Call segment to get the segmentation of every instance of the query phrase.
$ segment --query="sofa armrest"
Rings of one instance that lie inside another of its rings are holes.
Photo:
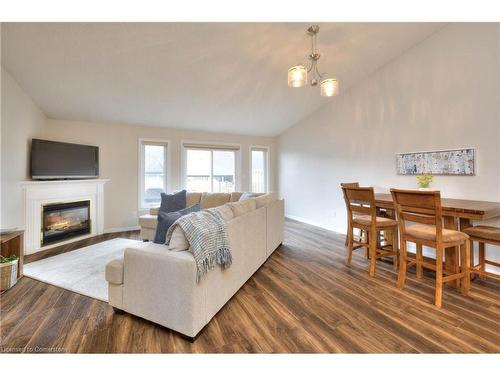
[[[168,251],[165,245],[144,243],[135,247],[126,249],[124,253],[123,292],[123,309],[126,311],[175,330],[183,334],[193,337],[206,323],[202,311],[204,299],[199,297],[202,290],[196,282],[196,267],[194,259],[191,253],[186,251],[178,252]]]
[[[284,203],[285,205],[284,199],[280,199],[273,202],[266,207],[267,211],[267,256],[270,256],[279,245],[283,242],[284,238]]]
[[[117,258],[107,263],[105,270],[105,278],[108,283],[119,285],[123,284],[123,258]]]

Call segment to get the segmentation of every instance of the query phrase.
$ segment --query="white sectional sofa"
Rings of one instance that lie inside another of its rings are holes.
[[[223,270],[218,266],[211,270],[197,283],[195,261],[190,251],[169,251],[167,246],[148,242],[139,243],[125,250],[123,259],[115,259],[106,266],[106,278],[109,288],[109,303],[116,309],[128,312],[167,327],[193,339],[224,305],[266,260],[283,241],[284,229],[284,201],[271,196],[267,197],[263,196],[256,200],[256,208],[248,212],[235,217],[226,223],[233,261],[230,268]],[[188,205],[197,199],[188,195]],[[219,201],[215,197],[211,197],[213,202]]]
[[[220,206],[226,203],[237,202],[243,193],[241,192],[226,193],[188,192],[186,196],[186,207],[190,207],[199,203],[202,209],[205,209]],[[157,217],[159,208],[155,207],[156,208],[151,208],[149,214],[142,215],[139,219],[139,224],[141,228],[140,237],[145,240],[153,241],[155,235],[157,223]]]

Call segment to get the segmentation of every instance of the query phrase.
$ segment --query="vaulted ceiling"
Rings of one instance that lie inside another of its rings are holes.
[[[2,28],[2,65],[50,118],[100,122],[114,122],[258,135],[276,135],[335,98],[322,98],[318,88],[289,89],[286,80],[288,66],[305,61],[311,43],[305,31],[310,24],[298,23],[3,23]],[[320,69],[338,77],[343,92],[411,47],[429,36],[444,25],[434,23],[320,23],[318,47],[321,54]]]

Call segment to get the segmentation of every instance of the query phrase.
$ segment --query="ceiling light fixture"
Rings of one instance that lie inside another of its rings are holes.
[[[298,64],[292,67],[288,71],[288,86],[294,88],[307,86],[308,73],[311,75],[310,84],[312,86],[320,85],[320,95],[329,97],[338,95],[339,91],[339,82],[334,78],[327,78],[325,73],[320,73],[318,69],[318,62],[320,55],[317,50],[317,35],[319,32],[319,25],[312,25],[307,30],[307,32],[311,38],[311,52],[308,56],[311,64],[307,67],[303,64]]]

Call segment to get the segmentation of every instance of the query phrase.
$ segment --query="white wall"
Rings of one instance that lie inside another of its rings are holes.
[[[446,27],[402,55],[354,87],[335,98],[330,103],[278,137],[280,194],[286,199],[286,212],[289,216],[339,232],[346,233],[346,212],[339,186],[341,182],[359,181],[363,185],[370,185],[381,191],[391,187],[416,188],[415,176],[398,176],[395,172],[395,153],[401,152],[473,147],[477,148],[477,175],[472,177],[435,176],[432,187],[439,189],[444,197],[465,198],[500,202],[500,131],[499,104],[500,75],[499,66],[499,32],[497,24],[454,24]],[[500,253],[489,248],[491,258],[500,259]],[[500,225],[498,220],[490,223]]]
[[[21,88],[9,73],[2,68],[1,73],[1,179],[1,219],[0,228],[23,227],[23,217],[22,192],[18,182],[28,179],[29,173],[29,146],[31,138],[41,136],[43,133],[46,117],[31,99]]]
[[[20,182],[29,179],[29,156],[30,142],[32,138],[39,138],[96,145],[100,147],[100,177],[111,179],[105,186],[105,231],[138,227],[138,214],[146,213],[138,211],[138,139],[143,138],[169,140],[169,188],[173,190],[182,187],[181,166],[181,142],[185,140],[202,142],[239,144],[241,148],[240,154],[241,190],[249,190],[250,179],[249,146],[268,146],[270,150],[270,189],[276,191],[276,159],[274,147],[275,138],[222,134],[216,133],[119,124],[100,124],[48,119],[6,70],[2,66],[1,96],[1,219],[0,228],[24,227],[24,219],[22,193]]]
[[[138,139],[143,138],[149,138],[169,141],[169,188],[172,190],[181,188],[183,184],[181,170],[181,145],[183,140],[197,141],[215,143],[228,143],[241,145],[241,190],[249,190],[249,146],[254,145],[269,146],[271,170],[270,177],[270,190],[276,190],[275,173],[275,167],[274,138],[266,137],[256,137],[154,127],[114,124],[90,123],[48,119],[44,133],[44,137],[51,140],[82,143],[99,146],[100,156],[100,177],[111,179],[105,186],[105,230],[134,227],[138,225],[138,215],[146,212],[138,212]]]

